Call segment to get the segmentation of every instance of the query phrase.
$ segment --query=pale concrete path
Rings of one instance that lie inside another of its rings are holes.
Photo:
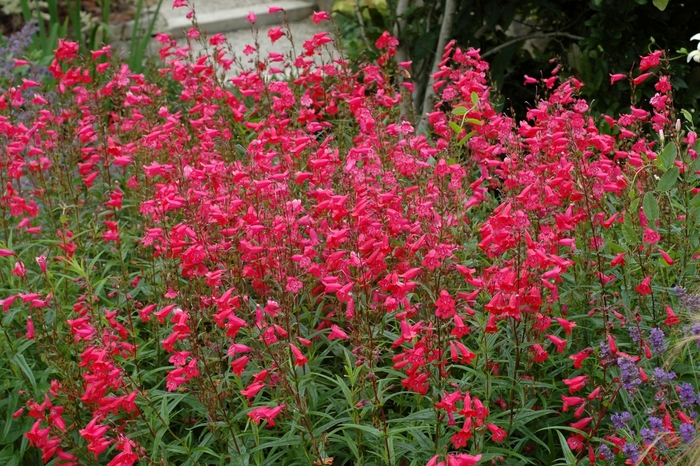
[[[188,4],[194,8],[199,28],[210,36],[216,33],[223,33],[237,58],[244,61],[248,58],[242,53],[246,45],[254,45],[251,23],[246,18],[251,11],[257,16],[255,26],[258,30],[258,41],[262,58],[272,51],[284,54],[292,51],[292,44],[286,37],[282,37],[273,44],[267,34],[271,29],[282,26],[285,16],[280,12],[269,14],[269,7],[273,6],[283,8],[289,23],[296,53],[300,54],[304,42],[320,32],[332,32],[332,24],[326,20],[317,24],[312,21],[311,16],[314,11],[321,11],[315,1],[331,6],[332,1],[326,0],[191,0]],[[187,45],[186,33],[192,26],[192,21],[185,16],[191,8],[185,7],[173,8],[173,0],[163,0],[156,23],[154,32],[166,33],[177,39],[180,46]],[[114,36],[123,41],[132,36],[131,27],[127,24],[113,25]],[[202,46],[193,41],[192,48],[196,54]],[[148,47],[154,47],[150,53],[155,54],[159,46],[155,43]],[[331,54],[325,54],[324,61],[328,60]]]

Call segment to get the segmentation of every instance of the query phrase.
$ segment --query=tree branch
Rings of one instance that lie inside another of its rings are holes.
[[[452,30],[456,14],[457,6],[457,0],[446,0],[436,51],[431,73],[426,89],[423,103],[420,109],[417,109],[418,114],[422,115],[418,125],[417,134],[423,134],[427,132],[427,119],[426,112],[431,111],[435,94],[433,88],[434,78],[431,76],[439,71],[439,64],[442,60],[444,49],[448,41],[452,34]]]
[[[365,29],[365,25],[362,13],[360,9],[359,0],[355,0],[354,7],[355,12],[360,28],[361,37],[367,48],[371,50],[371,44],[368,39]]]
[[[515,38],[497,46],[480,55],[482,59],[495,54],[504,49],[516,43],[533,39],[557,37],[565,37],[576,40],[582,40],[586,39],[583,37],[564,32],[553,32],[549,33],[535,33],[522,36]]]

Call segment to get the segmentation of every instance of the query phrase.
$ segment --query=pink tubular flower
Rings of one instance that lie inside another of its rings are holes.
[[[84,429],[79,430],[80,435],[88,442],[88,451],[94,453],[96,459],[98,458],[99,454],[106,450],[111,442],[105,437],[105,435],[109,429],[109,426],[98,424],[99,418],[96,417],[91,420]]]
[[[349,339],[349,337],[346,332],[343,331],[338,325],[334,324],[331,327],[331,332],[328,338],[329,340],[340,339]]]
[[[531,348],[535,351],[535,359],[534,357],[535,362],[541,362],[545,361],[548,357],[549,356],[548,352],[543,349],[541,345],[537,344],[533,344]]]
[[[268,31],[268,36],[270,39],[272,43],[274,43],[278,40],[285,35],[281,27],[276,27],[278,28],[273,28]]]
[[[308,357],[307,359],[303,354],[295,345],[290,343],[290,348],[292,352],[295,359],[295,363],[297,366],[301,366],[305,365],[308,361]]]
[[[262,382],[253,382],[244,389],[239,392],[246,397],[248,401],[258,393],[266,384]]]
[[[587,375],[581,375],[583,376],[579,376],[569,379],[564,379],[563,381],[569,388],[570,393],[574,393],[580,390],[585,387],[587,380],[589,376]]]
[[[327,11],[322,11],[320,12],[313,12],[312,16],[312,20],[315,24],[319,24],[320,22],[325,20],[329,21],[332,19]]]
[[[661,238],[659,234],[659,233],[652,229],[647,227],[645,230],[644,235],[644,242],[653,245],[659,242]]]
[[[668,253],[662,249],[659,249],[659,252],[665,262],[669,265],[673,265],[674,263],[674,261]]]
[[[578,325],[574,322],[572,322],[566,319],[560,318],[555,318],[555,319],[564,330],[566,335],[570,335],[572,333],[572,329],[576,327]]]
[[[36,262],[38,263],[43,274],[47,274],[47,267],[46,256],[43,254],[35,258]]]
[[[650,282],[651,278],[650,276],[647,276],[634,290],[642,296],[645,296],[651,294],[652,290],[650,286]]]
[[[15,265],[15,266],[11,272],[11,274],[15,275],[22,278],[26,276],[26,269],[24,265],[21,261],[17,261]]]
[[[563,353],[565,349],[567,344],[567,340],[561,338],[554,335],[546,335],[546,339],[547,338],[556,346],[558,354],[559,353]]]
[[[625,79],[627,76],[624,74],[610,74],[610,84],[611,86],[616,82]]]
[[[475,466],[481,459],[482,455],[455,454],[452,454],[448,456],[447,466]]]
[[[626,253],[619,253],[611,262],[611,266],[614,267],[618,265],[624,265],[626,262],[624,257]]]
[[[79,45],[77,42],[73,42],[62,39],[59,39],[58,43],[58,47],[54,53],[57,60],[62,61],[74,58],[77,54],[79,49]]]
[[[254,24],[257,19],[257,17],[253,11],[250,11],[248,15],[245,18],[246,20],[252,24]]]
[[[670,306],[666,306],[666,309],[667,317],[664,322],[666,325],[671,326],[675,325],[679,323],[680,323],[680,319],[677,317],[673,310]]]
[[[647,73],[644,73],[640,75],[633,80],[633,84],[636,86],[642,83],[648,78],[654,74],[650,72]]]
[[[500,443],[504,440],[506,435],[506,431],[503,429],[493,424],[487,424],[486,426],[492,433],[492,439],[496,442]]]
[[[255,408],[248,413],[248,415],[256,424],[260,424],[261,420],[266,420],[269,426],[275,426],[274,420],[286,406],[283,404],[273,408],[267,407],[268,406]]]
[[[660,65],[660,58],[663,53],[660,49],[654,52],[647,55],[642,58],[639,68],[640,71],[644,71],[648,69]]]
[[[585,402],[585,399],[580,397],[568,396],[563,395],[561,396],[563,403],[562,410],[563,412],[567,412],[568,408],[580,405],[580,404]]]
[[[438,317],[445,319],[451,317],[455,314],[455,303],[454,299],[450,296],[449,292],[443,289],[440,293],[440,297],[437,299],[435,304],[436,308],[435,315]]]
[[[8,297],[1,300],[0,299],[0,304],[3,308],[3,312],[8,312],[10,307],[19,297],[18,295],[12,295]]]
[[[26,338],[29,340],[33,340],[35,337],[35,331],[33,322],[31,317],[28,317],[27,322],[27,327]]]

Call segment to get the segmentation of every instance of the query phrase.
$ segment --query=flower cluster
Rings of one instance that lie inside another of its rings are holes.
[[[208,42],[201,56],[159,34],[161,66],[156,74],[134,74],[105,48],[81,58],[77,44],[61,40],[50,69],[56,99],[37,81],[10,88],[0,96],[0,137],[7,150],[0,154],[0,271],[7,279],[0,289],[3,312],[33,368],[46,377],[41,385],[17,381],[18,393],[34,422],[25,436],[45,460],[64,465],[222,462],[351,463],[473,465],[481,460],[572,455],[591,464],[622,460],[662,463],[693,437],[697,390],[682,363],[672,369],[664,364],[672,343],[681,336],[679,305],[692,309],[688,294],[671,295],[670,285],[692,286],[697,233],[684,226],[700,217],[695,196],[696,134],[676,123],[666,56],[658,51],[644,56],[632,83],[636,89],[654,82],[654,96],[599,126],[581,95],[582,82],[558,75],[526,80],[544,91],[519,123],[492,104],[487,64],[476,50],[447,45],[433,85],[441,100],[429,111],[430,133],[420,135],[400,111],[412,85],[395,77],[408,63],[394,64],[397,40],[385,32],[376,43],[381,58],[357,67],[323,51],[335,39],[322,32],[302,44],[299,55],[256,54],[252,44],[242,59],[230,54],[222,35],[205,38],[194,30],[187,37]],[[561,445],[545,448],[533,433],[551,429],[564,426]],[[291,38],[286,26],[270,30],[271,42]]]

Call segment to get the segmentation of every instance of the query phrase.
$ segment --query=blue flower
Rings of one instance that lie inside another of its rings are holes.
[[[602,456],[605,461],[611,462],[614,460],[615,456],[614,454],[608,446],[604,444],[601,444],[598,450],[598,453]]]
[[[650,342],[653,352],[658,355],[663,353],[666,348],[665,336],[663,331],[659,328],[653,328],[650,332]]]
[[[697,398],[695,394],[693,386],[689,383],[685,382],[679,386],[678,393],[680,400],[681,406],[686,409],[691,407],[695,403],[697,402]]]
[[[639,451],[636,445],[629,443],[625,443],[625,444],[622,450],[623,454],[631,460],[635,465],[639,461],[640,457]]]
[[[626,411],[620,413],[616,413],[611,416],[611,420],[614,426],[619,429],[624,429],[627,425],[633,419],[630,413]]]
[[[632,359],[628,357],[619,357],[617,360],[618,366],[620,370],[620,379],[623,385],[623,388],[632,396],[636,395],[638,388],[642,383],[641,379],[639,377],[639,372],[636,365]]]
[[[690,424],[684,423],[680,426],[679,430],[681,437],[684,442],[689,443],[693,441],[695,434],[695,428]]]

